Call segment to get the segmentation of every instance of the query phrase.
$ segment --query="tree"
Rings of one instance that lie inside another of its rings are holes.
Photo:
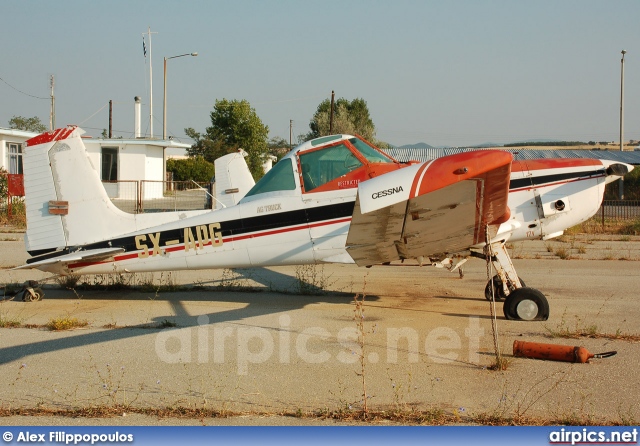
[[[268,152],[279,160],[290,151],[291,147],[289,141],[284,139],[280,137],[275,136],[268,140]]]
[[[185,132],[187,136],[194,140],[194,144],[189,148],[187,150],[187,154],[191,157],[201,157],[211,163],[213,163],[216,159],[233,151],[224,146],[223,142],[220,140],[215,141],[208,138],[206,134],[203,135],[191,128],[186,128]]]
[[[45,132],[47,129],[45,125],[41,123],[40,119],[37,117],[27,118],[20,116],[15,116],[9,121],[9,125],[10,129],[14,129],[27,131],[39,133]]]
[[[262,166],[267,150],[268,126],[264,125],[247,100],[223,100],[217,100],[210,115],[212,125],[206,129],[205,134],[200,134],[191,128],[185,129],[185,133],[195,141],[194,145],[187,151],[190,156],[201,156],[210,162],[223,155],[234,152],[240,148],[244,149],[248,154],[246,161],[251,172],[257,181],[263,174]]]
[[[173,179],[176,181],[187,181],[192,180],[198,182],[206,182],[210,181],[214,174],[214,164],[199,156],[197,156],[184,159],[177,159],[169,158],[166,163],[167,171],[173,172]]]
[[[358,134],[370,141],[375,142],[375,127],[371,119],[365,99],[357,98],[350,101],[344,98],[339,98],[335,103],[334,108],[333,131],[334,134],[344,133],[349,134]],[[326,99],[320,103],[309,125],[311,130],[306,136],[306,140],[328,135],[330,134],[330,113],[331,103],[329,99]]]

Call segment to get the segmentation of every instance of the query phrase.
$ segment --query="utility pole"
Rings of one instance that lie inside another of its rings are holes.
[[[620,151],[624,150],[623,134],[624,124],[624,107],[623,109],[624,101],[624,57],[626,53],[626,49],[621,51],[622,56],[621,61],[621,82],[620,105]]]
[[[112,137],[112,116],[113,118],[112,100],[110,100],[109,103],[109,125],[108,138],[111,139]]]
[[[623,134],[624,124],[624,110],[623,106],[624,102],[624,57],[626,53],[626,49],[621,51],[622,56],[621,61],[621,83],[620,106],[620,151],[624,151],[624,138]],[[619,196],[620,200],[624,200],[624,181],[622,176],[619,181]]]
[[[290,120],[290,150],[292,147],[292,128],[293,120]]]
[[[55,128],[55,103],[54,88],[55,84],[54,75],[50,76],[51,99],[50,120],[50,131],[53,131]]]
[[[330,135],[333,134],[333,127],[334,107],[334,91],[332,90],[331,98],[330,113],[330,126],[329,133]]]

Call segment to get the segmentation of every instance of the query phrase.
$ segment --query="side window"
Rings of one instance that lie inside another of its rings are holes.
[[[22,144],[16,143],[8,143],[9,147],[9,174],[23,174],[22,149]]]
[[[264,177],[260,179],[246,195],[247,197],[250,196],[268,192],[286,190],[295,190],[296,188],[295,179],[291,160],[287,158],[284,158],[277,163],[272,169],[267,172]]]
[[[362,166],[362,164],[350,150],[345,145],[341,144],[340,145],[303,154],[299,157],[301,166],[303,183],[305,191],[309,192],[317,188]]]
[[[118,148],[112,148],[102,147],[101,174],[101,179],[104,181],[117,181],[118,177]]]

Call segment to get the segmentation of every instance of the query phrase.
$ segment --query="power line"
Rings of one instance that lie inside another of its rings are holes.
[[[38,99],[45,100],[50,100],[50,98],[49,97],[45,97],[45,98],[32,95],[24,92],[18,89],[10,84],[2,78],[0,76],[0,80],[10,87],[11,88],[20,93],[27,96]]]
[[[110,104],[107,104],[109,103],[103,105],[103,106],[90,116],[78,124],[80,126],[90,119],[92,118],[101,111],[107,106]]]

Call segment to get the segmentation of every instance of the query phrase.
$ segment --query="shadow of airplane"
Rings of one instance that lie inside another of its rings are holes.
[[[154,300],[168,301],[174,313],[153,318],[151,323],[140,324],[121,328],[79,334],[66,337],[0,348],[0,364],[5,364],[41,354],[138,337],[148,334],[150,329],[166,320],[179,317],[182,322],[188,321],[186,325],[182,323],[179,328],[187,328],[201,326],[197,321],[203,316],[207,316],[209,324],[237,321],[253,317],[301,309],[311,304],[322,303],[346,304],[353,301],[353,293],[329,292],[317,295],[278,294],[277,300],[271,293],[256,293],[219,291],[215,291],[215,299],[211,299],[211,291],[204,290],[179,293],[158,293]],[[247,302],[246,307],[214,312],[203,315],[190,315],[183,305],[183,301],[208,301],[238,303]],[[104,291],[91,291],[89,299],[124,300],[149,300],[148,293],[129,293],[125,297],[115,298]],[[72,291],[58,290],[47,290],[47,296],[56,299],[66,299]],[[264,280],[291,278],[278,272],[258,268],[269,272],[263,274]],[[377,300],[378,296],[368,296],[368,300]],[[249,270],[243,270],[242,274],[250,274]],[[38,305],[35,301],[24,305]],[[257,280],[253,274],[252,279]]]

